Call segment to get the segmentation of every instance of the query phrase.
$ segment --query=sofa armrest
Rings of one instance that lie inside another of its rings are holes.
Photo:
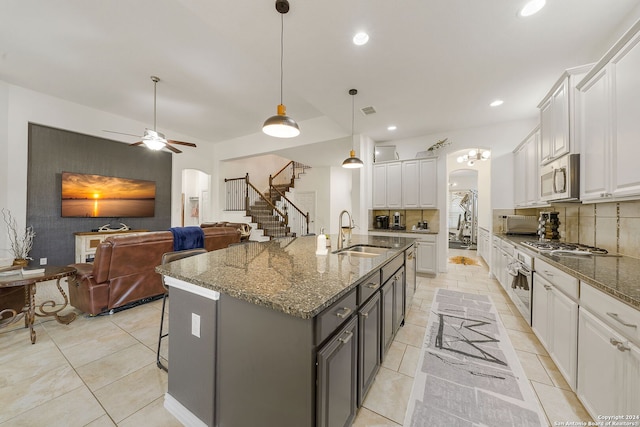
[[[93,276],[93,264],[87,263],[78,263],[68,265],[76,269],[76,280],[79,282]]]

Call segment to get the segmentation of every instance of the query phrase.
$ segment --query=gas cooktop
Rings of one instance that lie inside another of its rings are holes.
[[[524,241],[522,244],[539,252],[554,254],[560,254],[591,255],[604,255],[608,254],[608,250],[583,244],[554,241]]]

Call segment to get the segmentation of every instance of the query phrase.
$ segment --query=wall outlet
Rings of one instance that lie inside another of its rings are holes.
[[[200,338],[200,328],[201,330],[200,323],[200,316],[194,313],[192,313],[191,319],[192,317],[191,334],[197,337]]]
[[[40,258],[40,263],[41,267],[43,265],[47,265],[47,258]]]

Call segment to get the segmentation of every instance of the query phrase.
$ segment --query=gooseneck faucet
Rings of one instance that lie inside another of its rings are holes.
[[[349,230],[352,226],[352,219],[351,215],[347,210],[343,210],[340,214],[339,217],[339,233],[337,245],[337,249],[339,250],[343,249],[343,246],[345,238],[345,234],[343,230],[343,226],[342,222],[343,216],[346,212],[349,220],[348,224]]]

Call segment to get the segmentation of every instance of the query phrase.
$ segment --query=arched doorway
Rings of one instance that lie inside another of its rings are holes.
[[[449,246],[450,248],[461,249],[475,249],[477,242],[478,210],[477,211],[478,191],[478,174],[477,170],[462,169],[453,171],[449,174],[448,209],[447,221]]]
[[[193,169],[184,169],[182,172],[182,203],[181,222],[182,226],[196,226],[206,221],[209,216],[210,198],[210,186],[211,176],[199,170]]]

